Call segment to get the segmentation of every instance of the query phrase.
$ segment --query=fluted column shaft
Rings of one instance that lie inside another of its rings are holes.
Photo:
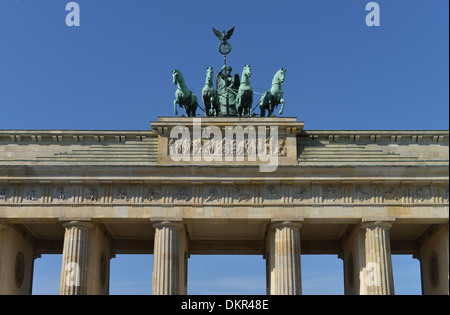
[[[270,290],[269,294],[274,295],[301,295],[301,285],[300,232],[301,224],[294,222],[278,222],[273,224],[270,231],[269,250],[268,277],[270,277],[270,282],[269,286]]]
[[[182,294],[181,280],[181,268],[185,267],[181,265],[181,256],[183,253],[183,248],[181,232],[183,225],[181,222],[175,222],[164,221],[152,223],[155,229],[153,274],[152,289],[152,294],[157,295],[177,295]]]
[[[60,285],[60,295],[86,295],[87,289],[87,271],[88,261],[89,239],[89,231],[93,226],[90,222],[71,221],[63,224],[65,231],[63,252],[62,267]]]
[[[392,225],[390,222],[368,222],[362,224],[361,227],[365,235],[364,240],[365,256],[364,280],[361,293],[371,295],[393,295],[394,293],[393,274],[390,243],[389,230]]]

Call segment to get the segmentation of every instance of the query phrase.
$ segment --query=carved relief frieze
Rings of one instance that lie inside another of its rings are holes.
[[[264,202],[275,203],[273,202],[279,203],[280,201],[281,196],[280,191],[280,187],[276,185],[267,185],[264,190]]]
[[[52,198],[52,202],[59,203],[67,203],[71,201],[71,191],[70,187],[63,185],[60,185],[53,187]]]
[[[429,187],[420,185],[420,186],[415,187],[413,191],[413,195],[414,201],[419,202],[426,202],[430,200],[431,198],[431,192]]]
[[[296,203],[306,203],[311,200],[311,189],[310,187],[305,185],[306,186],[294,186],[292,190],[293,192],[292,191],[293,202]]]
[[[212,203],[220,203],[221,199],[221,190],[219,186],[208,186],[203,189],[203,202],[207,204]]]
[[[42,193],[42,188],[36,185],[34,186],[26,186],[23,191],[23,197],[22,202],[25,203],[38,203],[41,201]]]
[[[144,197],[144,203],[161,203],[162,195],[161,189],[159,186],[154,185],[146,187]]]
[[[111,184],[54,184],[0,184],[0,205],[11,204],[59,204],[63,205],[78,204],[93,204],[168,205],[218,205],[222,204],[233,205],[297,205],[340,205],[359,204],[357,205],[388,204],[444,205],[449,203],[449,192],[448,185],[438,184],[409,184],[405,185],[383,184],[378,183],[372,184],[363,183],[323,184],[316,182],[309,184],[298,184],[292,183],[284,184],[265,184],[261,183],[249,184],[230,183],[226,182],[219,184],[198,183],[192,184],[176,184],[172,182],[160,185],[154,184],[123,184],[119,185]]]
[[[384,198],[386,202],[401,202],[402,198],[402,190],[400,187],[394,186],[387,186],[389,187],[385,187],[384,194]]]
[[[234,197],[233,199],[235,203],[248,203],[252,201],[252,196],[253,198],[252,192],[250,187],[242,185],[240,185],[234,188]]]
[[[100,199],[100,187],[92,186],[86,186],[84,190],[84,201],[86,202],[95,203],[99,201]]]
[[[192,155],[197,156],[201,156],[202,153],[208,153],[208,155],[243,156],[243,157],[254,156],[267,152],[271,152],[271,144],[273,139],[268,137],[265,141],[258,138],[253,141],[251,141],[247,138],[240,140],[235,139],[229,140],[225,138],[220,139],[220,141],[212,138],[210,139],[204,139],[206,138],[192,140],[187,138],[181,139],[181,136],[179,139],[173,138],[169,138],[167,142],[167,151],[169,155],[174,156]],[[280,138],[275,145],[275,147],[279,156],[287,156],[287,151],[286,138]]]
[[[0,185],[0,203],[7,203],[10,198],[12,194],[12,191],[10,187],[5,185]]]
[[[324,202],[329,203],[331,203],[340,202],[342,194],[341,196],[341,194],[340,187],[336,185],[327,185],[323,187],[323,190]]]
[[[176,185],[175,187],[174,185],[173,198],[174,202],[179,203],[187,203],[191,200],[192,194],[192,189],[190,186],[186,185]]]
[[[372,196],[371,190],[369,185],[355,185],[354,188],[354,201],[357,202],[367,202],[371,200]]]
[[[130,202],[130,197],[131,195],[129,190],[131,189],[127,186],[117,186],[119,187],[115,187],[114,198],[114,202],[121,203],[126,203]]]

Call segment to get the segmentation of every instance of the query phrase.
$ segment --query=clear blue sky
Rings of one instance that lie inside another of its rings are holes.
[[[0,129],[44,129],[147,130],[157,117],[173,115],[174,88],[171,75],[173,69],[181,69],[188,86],[199,96],[205,81],[206,67],[213,66],[217,73],[224,61],[217,51],[218,40],[211,31],[211,26],[221,30],[237,26],[231,41],[233,49],[227,60],[234,72],[241,73],[244,63],[252,66],[252,87],[264,89],[269,88],[273,76],[280,67],[288,68],[283,88],[286,101],[285,116],[294,116],[305,122],[306,130],[359,129],[449,129],[449,101],[449,2],[445,0],[415,0],[377,1],[381,9],[381,27],[369,27],[365,23],[367,0],[314,0],[302,1],[230,0],[210,1],[78,0],[81,10],[81,27],[68,27],[65,23],[67,0],[0,0]],[[330,260],[328,275],[321,274],[318,261],[306,256],[302,261],[303,269],[312,271],[304,274],[304,293],[315,292],[313,288],[323,278],[342,277],[341,261],[334,257]],[[111,293],[120,293],[126,282],[133,283],[132,275],[125,277],[116,271],[132,264],[149,266],[144,256],[131,262],[125,257],[114,258]],[[263,284],[256,292],[264,293],[264,263],[261,257],[228,257],[239,264],[246,265],[247,260],[257,261],[261,269],[252,268],[235,280]],[[44,279],[40,278],[49,271],[52,257],[45,257],[36,261],[35,292],[46,292],[46,283],[58,282],[60,269]],[[193,286],[205,287],[209,273],[197,258],[191,256],[189,276]],[[401,271],[417,268],[418,262],[409,258],[406,265],[400,256],[393,267]],[[218,264],[225,269],[231,264],[222,257],[210,257],[215,263],[203,259],[204,264]],[[227,285],[233,272],[220,271],[220,277],[212,278]],[[420,279],[413,279],[414,285],[408,284],[405,276],[405,291],[412,287],[420,292]],[[136,277],[147,288],[150,276],[147,280]],[[330,285],[331,292],[342,292]],[[251,285],[245,292],[255,292]]]

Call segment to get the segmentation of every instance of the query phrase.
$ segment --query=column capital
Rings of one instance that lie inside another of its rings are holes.
[[[182,221],[183,220],[159,220],[155,221],[151,221],[152,225],[154,228],[169,227],[180,229],[182,229],[184,225]]]
[[[67,227],[77,227],[82,228],[91,229],[95,226],[94,225],[93,223],[89,221],[75,220],[59,220],[62,221],[62,226],[66,228]]]
[[[303,221],[285,220],[272,220],[270,226],[271,229],[273,229],[281,227],[285,227],[296,228],[300,229],[302,226]]]
[[[385,220],[387,221],[381,220],[364,220],[364,218],[360,224],[360,228],[362,229],[371,228],[382,228],[387,229],[389,230],[392,226],[395,220]]]

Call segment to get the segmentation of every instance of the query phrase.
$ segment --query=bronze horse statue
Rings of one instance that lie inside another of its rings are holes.
[[[214,73],[212,67],[208,67],[207,72],[205,84],[204,88],[202,90],[202,99],[205,109],[206,116],[219,116],[220,112],[220,107],[217,90],[214,88],[213,81]]]
[[[261,112],[261,117],[265,117],[266,111],[268,111],[268,117],[272,116],[274,111],[277,106],[281,103],[282,106],[279,112],[280,115],[282,115],[284,108],[285,101],[283,98],[283,92],[281,88],[283,81],[284,83],[286,69],[280,68],[275,75],[272,81],[272,85],[271,89],[265,92],[262,96],[259,104]]]
[[[240,86],[239,87],[236,98],[236,109],[238,116],[251,116],[251,109],[253,101],[253,91],[251,85],[250,86],[251,69],[250,65],[245,65],[242,73]]]
[[[196,117],[196,110],[198,106],[198,101],[197,96],[190,91],[187,87],[183,76],[179,70],[173,70],[173,81],[174,85],[177,85],[177,89],[175,93],[174,108],[174,114],[178,116],[177,105],[178,103],[180,107],[184,108],[188,117]]]

